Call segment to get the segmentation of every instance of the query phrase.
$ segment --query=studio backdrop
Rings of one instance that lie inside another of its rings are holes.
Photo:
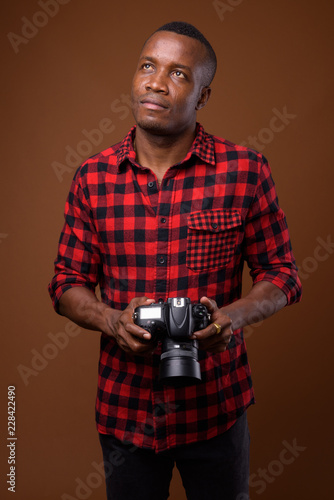
[[[283,310],[264,322],[245,329],[257,404],[248,410],[251,439],[250,500],[312,500],[330,497],[333,459],[330,441],[334,439],[332,429],[334,233],[333,222],[333,50],[333,4],[325,0],[171,0],[167,3],[150,0],[117,2],[110,0],[13,0],[2,4],[1,26],[2,30],[2,138],[0,249],[1,281],[1,463],[0,497],[21,500],[105,499],[102,459],[94,418],[100,333],[83,330],[54,312],[46,289],[52,275],[67,194],[76,169],[87,158],[122,139],[134,123],[130,108],[131,81],[142,43],[158,26],[173,20],[188,21],[200,29],[212,44],[218,56],[218,68],[208,105],[197,116],[208,132],[263,152],[271,167],[281,206],[285,212],[303,287],[302,303]],[[175,469],[171,486],[171,500],[186,499],[179,476]],[[252,286],[246,268],[243,291]]]

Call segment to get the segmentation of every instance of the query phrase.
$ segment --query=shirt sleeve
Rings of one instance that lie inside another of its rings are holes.
[[[274,183],[269,166],[266,160],[263,156],[262,158],[255,196],[247,216],[245,228],[245,258],[250,269],[250,273],[254,284],[260,281],[270,281],[281,289],[287,295],[287,304],[291,304],[299,301],[301,297],[302,286],[297,273],[297,268],[292,250],[285,214],[279,206]]]
[[[65,206],[65,220],[59,241],[58,254],[55,263],[55,274],[48,287],[49,292],[55,309],[58,312],[59,299],[65,291],[74,286],[84,286],[94,292],[96,285],[98,284],[101,264],[100,252],[98,238],[89,202],[88,189],[81,186],[80,168],[74,177],[68,197]]]

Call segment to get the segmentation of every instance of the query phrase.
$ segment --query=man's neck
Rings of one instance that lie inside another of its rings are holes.
[[[188,132],[182,135],[175,136],[167,135],[169,136],[155,135],[150,133],[142,129],[137,126],[135,140],[136,161],[142,166],[148,168],[154,172],[157,177],[160,184],[164,175],[169,168],[183,160],[190,148],[195,137],[195,130],[192,132]]]

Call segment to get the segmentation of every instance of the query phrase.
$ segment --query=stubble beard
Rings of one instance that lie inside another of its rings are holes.
[[[147,133],[150,133],[154,135],[170,135],[171,133],[168,127],[168,124],[164,124],[160,122],[143,118],[142,119],[138,119],[136,122],[137,126]]]

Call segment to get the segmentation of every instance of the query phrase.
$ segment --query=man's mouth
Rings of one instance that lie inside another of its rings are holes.
[[[163,99],[154,97],[147,96],[140,99],[140,102],[145,108],[155,110],[159,110],[166,109],[170,106]]]

